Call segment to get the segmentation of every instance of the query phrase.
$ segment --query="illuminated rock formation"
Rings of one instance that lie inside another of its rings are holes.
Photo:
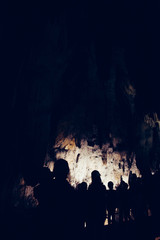
[[[126,151],[120,151],[113,150],[109,143],[104,143],[101,149],[99,145],[93,144],[91,147],[88,143],[86,139],[81,139],[80,146],[76,146],[75,138],[71,135],[65,138],[64,138],[62,133],[57,138],[56,142],[53,149],[54,149],[57,160],[63,158],[68,161],[70,169],[70,175],[69,180],[73,186],[75,186],[83,181],[85,181],[89,184],[91,180],[91,172],[96,169],[100,172],[103,183],[107,186],[109,181],[113,181],[115,186],[119,184],[122,178],[124,181],[128,183],[128,180],[130,171],[136,174],[139,178],[140,173],[136,165],[136,158],[133,152],[129,157]],[[46,160],[45,165],[49,167],[52,172],[55,164],[52,159],[48,157]],[[113,142],[115,146],[121,140],[113,138]]]

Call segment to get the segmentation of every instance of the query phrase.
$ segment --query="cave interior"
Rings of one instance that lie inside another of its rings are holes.
[[[134,161],[133,171],[140,175],[157,172],[160,166],[160,153],[159,149],[160,133],[160,114],[158,97],[159,93],[159,73],[160,37],[157,32],[159,19],[159,3],[153,5],[150,1],[144,2],[139,0],[132,2],[115,0],[111,1],[59,1],[52,2],[48,0],[44,5],[41,1],[33,3],[29,0],[26,4],[20,1],[13,2],[8,0],[3,6],[2,19],[1,57],[2,61],[2,85],[1,90],[2,102],[2,116],[1,132],[2,140],[0,186],[1,192],[1,207],[2,211],[11,204],[9,200],[15,186],[25,186],[28,192],[30,186],[34,187],[38,182],[41,169],[44,165],[53,168],[54,162],[60,157],[66,157],[75,170],[73,178],[73,185],[79,181],[86,180],[89,175],[84,175],[84,179],[78,177],[80,167],[83,171],[92,162],[89,173],[96,168],[104,171],[104,179],[108,172],[110,167],[116,163],[121,171],[118,178],[126,171],[127,177]],[[113,171],[109,176],[113,178]]]

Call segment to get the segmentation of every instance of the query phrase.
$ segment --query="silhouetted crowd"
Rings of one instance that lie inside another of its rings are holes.
[[[35,187],[34,194],[39,203],[36,214],[38,223],[37,221],[35,232],[45,239],[51,239],[50,236],[54,236],[54,239],[83,239],[85,233],[89,239],[103,239],[103,232],[105,221],[108,220],[108,225],[113,226],[117,223],[135,222],[141,226],[145,219],[151,215],[153,220],[152,225],[154,228],[155,235],[158,234],[159,225],[160,207],[159,197],[158,195],[160,188],[160,173],[158,172],[153,175],[147,175],[142,178],[138,178],[135,174],[130,173],[128,185],[122,178],[119,186],[117,186],[115,191],[113,181],[108,181],[108,191],[102,182],[100,174],[96,169],[91,174],[92,181],[88,188],[86,182],[79,183],[75,189],[68,182],[67,177],[69,173],[69,169],[67,161],[61,159],[55,162],[53,174],[50,172],[48,168],[43,168],[39,185]]]

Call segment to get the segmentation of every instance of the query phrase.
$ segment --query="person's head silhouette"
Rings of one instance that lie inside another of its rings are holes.
[[[81,185],[81,187],[82,191],[86,191],[87,189],[87,183],[86,182],[82,182]]]
[[[87,190],[87,183],[85,182],[83,182],[77,185],[77,189],[81,192],[83,192]]]
[[[111,190],[113,190],[113,183],[114,182],[110,181],[108,183],[108,188]]]
[[[95,183],[100,183],[101,181],[101,177],[99,176],[101,176],[99,172],[100,171],[95,170],[94,171],[93,170],[91,174],[92,182]]]
[[[56,161],[54,165],[54,169],[53,174],[55,178],[61,180],[65,180],[67,177],[69,173],[69,168],[68,163],[67,161],[63,159],[60,159]]]

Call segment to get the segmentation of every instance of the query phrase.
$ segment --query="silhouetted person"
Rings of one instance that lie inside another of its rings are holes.
[[[141,178],[138,178],[136,176],[130,188],[130,201],[132,204],[132,215],[134,219],[134,222],[136,230],[138,233],[140,239],[146,238],[148,239],[152,239],[154,238],[150,238],[151,230],[151,226],[148,221],[148,224],[146,220],[147,212],[147,206],[144,192],[144,188],[143,183]]]
[[[83,183],[78,184],[77,189],[77,201],[78,199],[77,206],[77,225],[78,225],[81,236],[83,237],[83,235],[81,234],[83,234],[86,221],[87,207],[87,183],[85,182],[81,182]]]
[[[119,222],[123,223],[123,220],[128,221],[130,217],[129,199],[129,193],[127,189],[128,189],[128,184],[126,183],[122,180],[120,184],[117,189],[118,199],[119,216]]]
[[[113,183],[114,182],[110,181],[109,180],[108,185],[109,190],[107,190],[107,203],[108,219],[108,224],[114,223],[115,221],[115,216],[116,200],[116,192],[117,191],[113,190]]]
[[[102,238],[103,228],[106,217],[106,188],[103,184],[101,180],[100,174],[98,171],[94,170],[91,174],[92,182],[89,186],[88,191],[88,208],[87,225],[88,231],[91,238],[96,239],[100,239]]]
[[[55,179],[53,180],[52,187],[51,196],[50,194],[51,201],[50,201],[53,221],[58,237],[57,239],[74,238],[74,231],[76,231],[76,205],[77,201],[75,191],[73,187],[71,186],[67,180],[67,177],[69,173],[69,167],[67,161],[60,159],[55,162],[53,174],[54,174]]]
[[[142,221],[145,215],[147,215],[146,201],[145,198],[144,189],[142,184],[142,180],[141,178],[137,178],[135,174],[134,177],[131,183],[130,184],[130,191],[129,189],[130,195],[130,200],[131,204],[132,214],[134,218],[134,220],[141,221]]]
[[[143,187],[142,180],[141,178],[137,178],[136,183],[135,201],[135,208],[134,213],[135,219],[139,221],[143,221],[145,216],[146,214],[147,216],[146,205],[146,201],[144,197],[144,191]]]
[[[67,177],[69,173],[69,167],[67,161],[60,159],[55,162],[53,174],[54,179],[46,185],[48,189],[44,189],[40,192],[42,196],[40,200],[40,205],[42,209],[42,216],[44,219],[44,235],[45,239],[65,239],[69,238],[70,240],[74,236],[75,224],[76,220],[75,209],[76,202],[75,191],[71,186],[67,180]],[[42,201],[43,198],[43,203]]]

